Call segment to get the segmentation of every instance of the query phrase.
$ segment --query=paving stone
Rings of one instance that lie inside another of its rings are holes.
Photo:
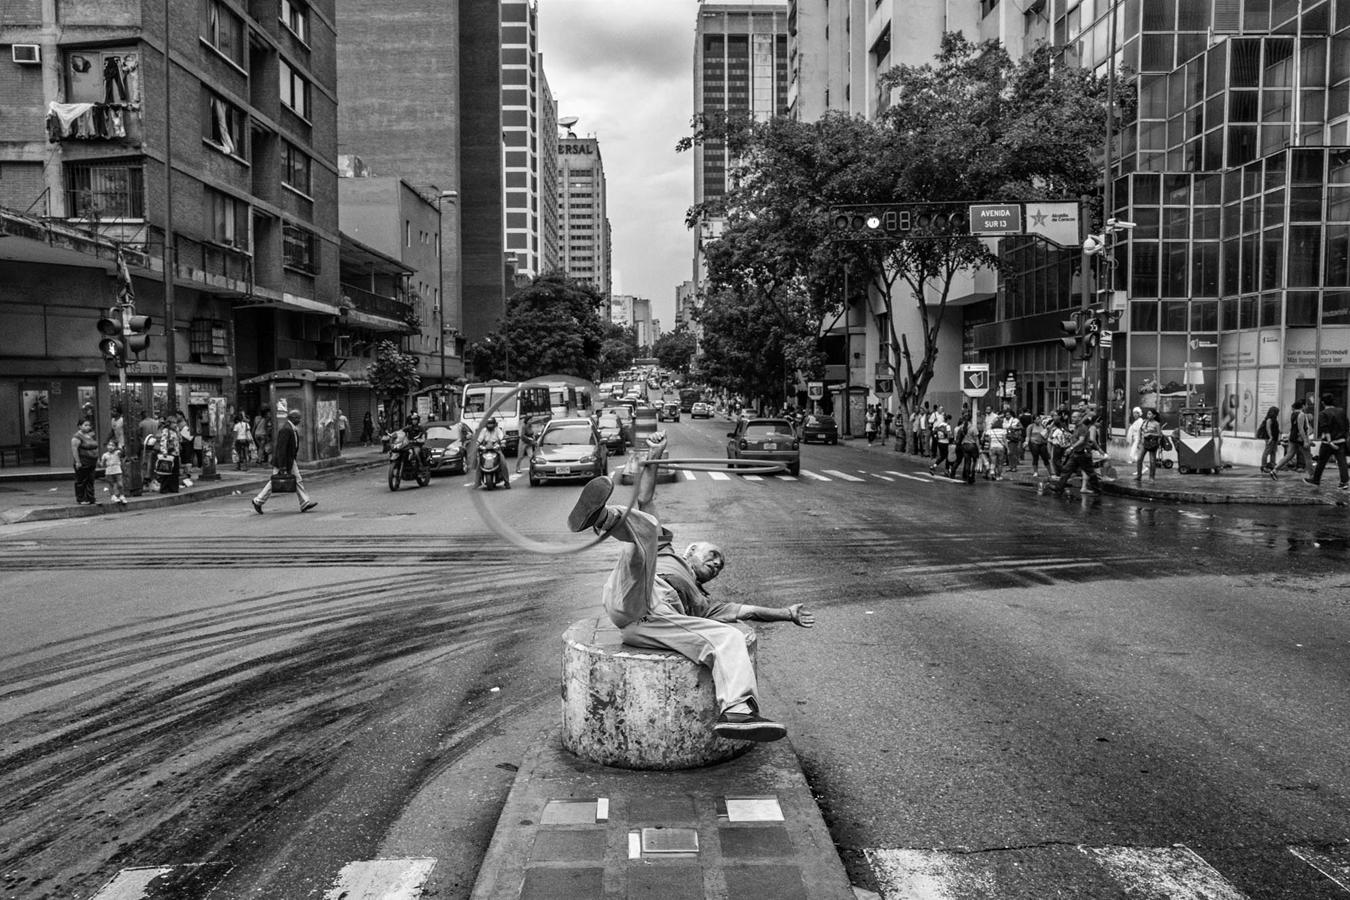
[[[626,897],[630,900],[646,899],[655,900],[704,900],[702,869],[697,866],[681,865],[677,866],[665,865],[637,864],[628,868],[628,883]]]
[[[541,830],[537,835],[529,858],[533,861],[589,861],[602,862],[604,858],[607,836],[603,829],[569,830]]]
[[[723,870],[729,897],[739,900],[809,900],[800,870],[797,866],[781,865],[726,865]]]
[[[794,851],[788,832],[782,827],[726,827],[718,829],[722,855],[726,858],[793,857]]]
[[[546,803],[540,819],[541,824],[595,824],[597,815],[597,800],[550,800]]]
[[[626,818],[630,823],[673,826],[693,824],[697,818],[692,797],[684,795],[666,797],[635,796],[629,801]]]
[[[569,900],[604,900],[603,879],[604,868],[594,867],[565,867],[533,866],[526,869],[523,886],[519,895],[520,900],[558,900],[563,897]]]

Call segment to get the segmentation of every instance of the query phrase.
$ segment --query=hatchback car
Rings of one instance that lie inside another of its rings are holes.
[[[781,463],[785,465],[789,474],[796,476],[800,474],[800,448],[791,423],[785,419],[775,418],[745,418],[738,421],[734,430],[728,433],[727,459],[751,460],[769,463]]]
[[[678,402],[664,402],[658,408],[657,417],[659,421],[670,421],[678,423],[680,420],[680,408]]]
[[[540,435],[530,460],[528,481],[531,486],[537,486],[545,481],[560,479],[589,479],[608,473],[608,453],[591,421],[583,417],[551,420]]]
[[[634,411],[632,406],[625,404],[616,404],[601,408],[598,414],[602,417],[608,415],[617,417],[620,421],[626,445],[632,445],[634,441]]]
[[[605,446],[610,455],[621,454],[627,445],[622,421],[616,416],[611,414],[602,414],[596,418],[596,427],[601,441]]]
[[[432,421],[425,424],[425,446],[427,450],[433,474],[464,474],[466,470],[465,463],[466,458],[465,439],[468,430],[462,423],[445,421]]]
[[[712,409],[710,405],[701,401],[692,403],[690,410],[690,418],[712,418]]]
[[[802,427],[802,441],[808,443],[814,440],[819,440],[825,443],[832,444],[838,444],[838,429],[836,421],[832,416],[815,414],[810,414],[805,417]]]

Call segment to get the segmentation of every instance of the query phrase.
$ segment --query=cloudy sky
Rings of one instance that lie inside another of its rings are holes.
[[[613,229],[613,258],[616,291],[650,298],[665,331],[673,327],[675,286],[691,276],[693,238],[682,222],[693,197],[692,154],[674,152],[677,141],[688,134],[692,108],[693,39],[698,0],[540,0],[539,25],[545,71],[562,117],[577,116],[576,135],[598,137],[608,186],[608,213]]]

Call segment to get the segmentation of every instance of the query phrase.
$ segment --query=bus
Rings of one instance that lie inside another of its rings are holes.
[[[593,392],[590,385],[572,384],[561,382],[546,382],[544,386],[548,387],[552,415],[559,418],[572,417],[583,417],[589,415],[594,405]]]
[[[694,388],[681,388],[679,391],[679,403],[681,411],[686,414],[691,412],[693,403],[700,401],[703,397],[702,390]]]
[[[493,412],[500,427],[505,430],[507,441],[506,454],[515,457],[519,452],[521,428],[527,422],[534,424],[536,430],[551,417],[550,393],[548,386],[537,383],[528,383],[523,388],[520,382],[491,381],[466,384],[463,389],[461,407],[461,421],[475,432],[483,420],[485,413],[498,401],[518,388],[520,392]]]

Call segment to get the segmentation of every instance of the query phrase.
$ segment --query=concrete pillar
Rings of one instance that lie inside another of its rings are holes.
[[[577,621],[563,635],[562,744],[569,751],[591,761],[620,768],[666,770],[694,768],[729,760],[750,748],[748,742],[725,740],[711,731],[719,713],[710,670],[674,652],[647,650],[623,645],[620,632],[603,616]],[[753,663],[757,644],[754,630],[739,623]]]

